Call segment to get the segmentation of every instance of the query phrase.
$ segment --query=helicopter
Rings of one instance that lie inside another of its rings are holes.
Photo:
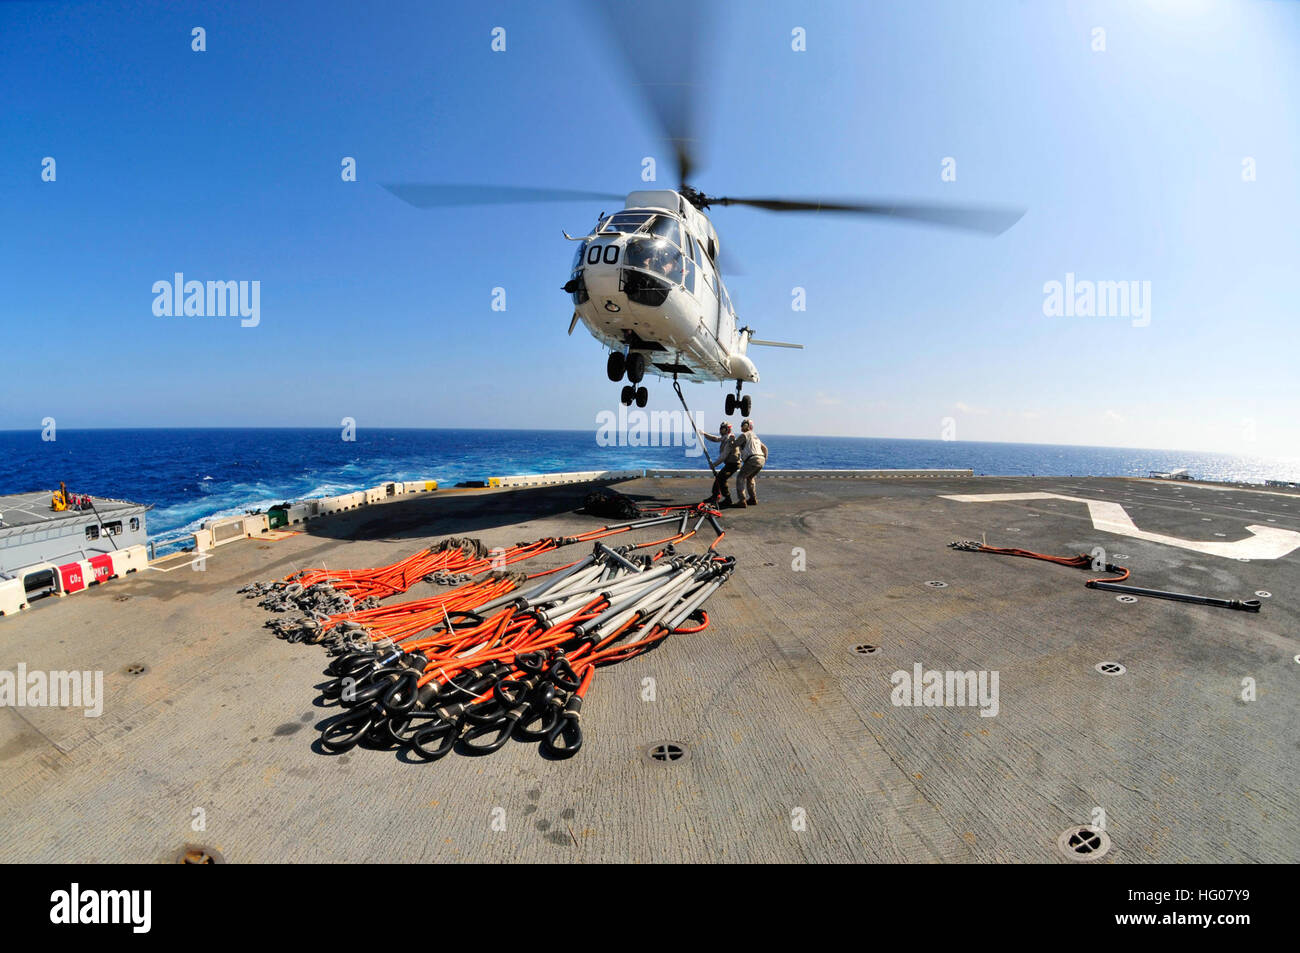
[[[692,202],[688,185],[682,191],[650,190],[632,192],[625,198],[625,209],[611,215],[602,214],[587,238],[565,237],[578,243],[569,279],[562,289],[573,296],[574,311],[568,333],[581,321],[592,335],[610,350],[605,371],[612,382],[628,379],[619,396],[623,405],[647,406],[648,390],[641,383],[646,374],[699,381],[736,381],[736,393],[727,395],[724,413],[750,415],[752,397],[741,393],[742,384],[759,382],[758,370],[746,353],[749,344],[799,348],[803,345],[755,340],[749,327],[737,327],[737,316],[718,266],[719,236],[702,209]]]
[[[1025,213],[1022,209],[983,206],[805,198],[710,196],[689,182],[698,164],[695,125],[698,91],[712,84],[697,82],[698,51],[688,36],[668,46],[645,42],[659,24],[700,19],[703,10],[698,3],[681,3],[681,20],[668,10],[676,0],[660,0],[651,15],[638,6],[590,0],[605,24],[654,120],[672,147],[679,186],[675,189],[645,189],[623,194],[560,188],[423,183],[385,184],[387,191],[418,208],[536,202],[618,201],[623,207],[612,213],[602,212],[586,236],[562,235],[577,246],[563,291],[571,297],[573,309],[568,334],[580,323],[609,350],[605,372],[611,382],[627,381],[619,393],[622,405],[645,407],[650,394],[642,382],[648,374],[671,379],[684,405],[678,380],[735,382],[734,393],[726,394],[724,414],[750,416],[753,398],[741,388],[761,380],[747,349],[752,345],[800,349],[803,345],[755,338],[753,328],[742,326],[721,274],[727,268],[709,211],[714,206],[745,206],[780,213],[834,213],[899,219],[997,235],[1014,225]]]

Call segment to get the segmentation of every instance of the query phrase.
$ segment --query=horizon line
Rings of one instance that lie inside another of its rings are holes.
[[[949,440],[914,437],[882,437],[859,435],[806,434],[786,434],[773,432],[771,436],[835,440],[868,440],[918,442],[922,443],[994,445],[1044,447],[1061,447],[1079,449],[1127,450],[1146,452],[1212,454],[1229,457],[1253,456],[1261,459],[1285,462],[1297,460],[1300,456],[1291,456],[1221,450],[1194,450],[1185,448],[1124,446],[1120,445],[1053,443],[1030,441],[988,440]],[[319,431],[330,432],[337,431],[339,427],[210,425],[206,426],[128,426],[59,428],[68,433],[130,431]],[[368,426],[362,429],[381,431],[451,432],[578,433],[588,433],[586,429],[552,428],[451,427]],[[8,434],[41,433],[42,427],[0,429],[0,435]]]

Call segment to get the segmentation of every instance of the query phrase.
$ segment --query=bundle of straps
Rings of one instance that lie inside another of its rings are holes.
[[[286,586],[295,585],[306,588],[324,583],[358,601],[367,598],[380,599],[405,592],[413,585],[429,576],[441,573],[460,573],[477,574],[499,565],[509,564],[554,549],[553,540],[541,540],[528,544],[519,544],[493,555],[478,539],[451,537],[387,566],[357,570],[331,570],[324,568],[302,570],[286,576],[282,581]]]
[[[535,587],[491,598],[487,587],[466,598],[474,608],[441,608],[442,623],[428,628],[397,624],[394,638],[379,638],[365,650],[344,652],[326,670],[334,678],[322,689],[326,698],[337,698],[345,711],[324,726],[320,742],[328,751],[346,751],[364,739],[381,746],[402,746],[431,761],[457,748],[464,754],[485,754],[500,749],[511,739],[540,741],[551,757],[571,757],[582,745],[580,709],[598,668],[643,654],[672,634],[700,632],[709,624],[702,604],[731,576],[735,560],[710,551],[684,556],[669,546],[650,557],[596,543],[592,554]]]
[[[718,519],[721,514],[710,501],[691,505],[660,507],[643,511],[643,516],[628,522],[609,525],[570,537],[549,537],[530,542],[520,542],[509,548],[489,549],[478,539],[453,537],[389,565],[359,570],[332,570],[323,567],[296,571],[272,586],[251,585],[240,591],[258,595],[270,592],[297,594],[313,587],[328,586],[360,603],[363,599],[381,599],[404,593],[421,580],[462,583],[474,576],[521,562],[565,545],[590,541],[655,525],[680,522],[678,533],[642,546],[681,541],[695,535],[705,521],[709,522],[717,534],[714,547],[724,534]]]
[[[240,590],[284,601],[290,589],[303,593],[334,587],[356,601],[355,608],[331,614],[313,610],[295,623],[269,622],[285,639],[326,644],[338,656],[325,671],[333,678],[322,692],[345,709],[323,727],[321,742],[327,750],[343,752],[364,739],[386,746],[400,745],[431,761],[456,748],[473,755],[496,751],[512,737],[539,741],[553,757],[569,757],[582,746],[579,712],[597,667],[636,657],[672,634],[700,632],[709,624],[702,605],[733,572],[735,559],[715,552],[724,534],[712,503],[649,510],[643,518],[567,537],[554,537],[489,551],[478,540],[452,538],[388,566],[350,571],[315,569],[296,572],[270,587],[256,585]],[[562,546],[593,542],[590,556],[532,575],[501,568]],[[432,597],[379,606],[378,600],[404,591],[429,574],[465,573],[468,581]],[[661,524],[675,524],[676,532],[664,538],[611,549],[601,539]],[[694,536],[707,521],[717,534],[705,552],[687,555],[675,546]]]

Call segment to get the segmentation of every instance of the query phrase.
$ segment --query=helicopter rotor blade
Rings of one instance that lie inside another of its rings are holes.
[[[407,203],[419,208],[547,202],[622,201],[626,196],[616,193],[570,189],[473,184],[402,183],[398,184],[384,184],[384,188]]]
[[[647,108],[663,136],[673,148],[679,183],[686,184],[698,167],[698,151],[696,105],[706,88],[701,82],[701,44],[704,38],[716,36],[710,25],[713,20],[711,5],[694,0],[656,0],[654,4],[626,3],[616,0],[589,0],[587,5],[599,12],[592,19],[602,21]],[[682,25],[691,25],[683,32]]]
[[[752,207],[777,212],[828,212],[894,218],[998,235],[1006,231],[1024,216],[1026,209],[1004,207],[914,203],[891,203],[769,198],[708,197],[708,204],[726,206],[735,205]]]

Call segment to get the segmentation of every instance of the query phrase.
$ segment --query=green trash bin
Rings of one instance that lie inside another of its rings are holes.
[[[288,525],[288,507],[283,505],[270,508],[267,512],[269,529],[274,530]]]

